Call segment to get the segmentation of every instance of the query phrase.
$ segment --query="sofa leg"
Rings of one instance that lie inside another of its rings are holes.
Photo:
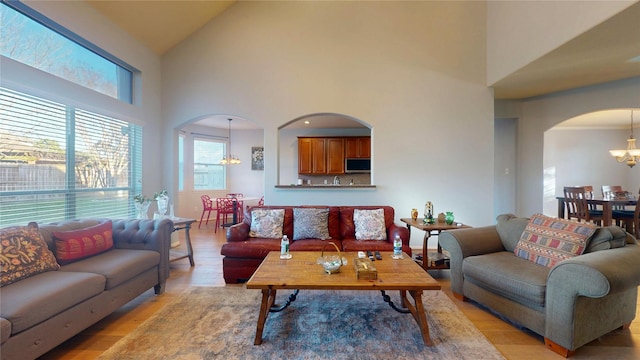
[[[571,356],[575,353],[575,350],[571,350],[567,349],[556,343],[545,337],[544,340],[545,346],[549,349],[566,358],[570,357]]]
[[[159,284],[155,285],[154,286],[154,291],[156,295],[160,295],[164,293],[165,288],[164,283]]]
[[[625,323],[627,324],[623,324],[620,328],[620,330],[626,330],[630,328],[631,323]]]
[[[464,302],[468,301],[468,298],[461,294],[459,294],[455,292],[453,292],[454,299],[455,298],[459,300]]]

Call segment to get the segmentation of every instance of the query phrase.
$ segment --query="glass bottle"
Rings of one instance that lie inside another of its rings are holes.
[[[400,236],[396,233],[394,240],[393,245],[394,243],[394,249],[392,258],[395,259],[401,259],[403,258],[402,247],[402,242]]]
[[[280,258],[283,259],[287,259],[291,258],[291,254],[289,252],[289,240],[286,234],[284,234],[282,239],[281,242],[281,251]]]

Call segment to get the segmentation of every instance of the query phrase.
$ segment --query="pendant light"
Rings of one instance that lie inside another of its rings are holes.
[[[635,140],[633,133],[633,108],[631,111],[631,115],[630,134],[629,139],[627,139],[627,150],[609,150],[610,154],[615,157],[617,161],[621,163],[624,162],[631,168],[640,160],[640,149],[636,148]]]
[[[240,159],[236,156],[235,155],[231,155],[231,123],[232,119],[230,118],[227,120],[229,121],[228,130],[228,150],[226,155],[220,162],[220,164],[227,165],[232,165],[241,164],[241,163]]]

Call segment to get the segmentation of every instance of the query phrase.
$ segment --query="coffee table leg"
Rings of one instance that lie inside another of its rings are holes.
[[[410,290],[409,292],[414,300],[416,305],[410,303],[406,297],[406,293],[401,292],[401,296],[405,296],[404,302],[416,321],[420,329],[423,338],[424,344],[428,346],[433,346],[432,342],[430,338],[427,318],[426,313],[422,300],[422,290]]]
[[[264,327],[269,311],[275,300],[276,294],[276,289],[262,289],[262,298],[258,320],[256,332],[256,336],[254,341],[254,345],[260,345],[262,342],[262,335]]]

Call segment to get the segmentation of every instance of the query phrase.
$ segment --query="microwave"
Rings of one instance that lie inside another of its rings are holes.
[[[371,173],[371,162],[370,158],[345,158],[345,173]]]

